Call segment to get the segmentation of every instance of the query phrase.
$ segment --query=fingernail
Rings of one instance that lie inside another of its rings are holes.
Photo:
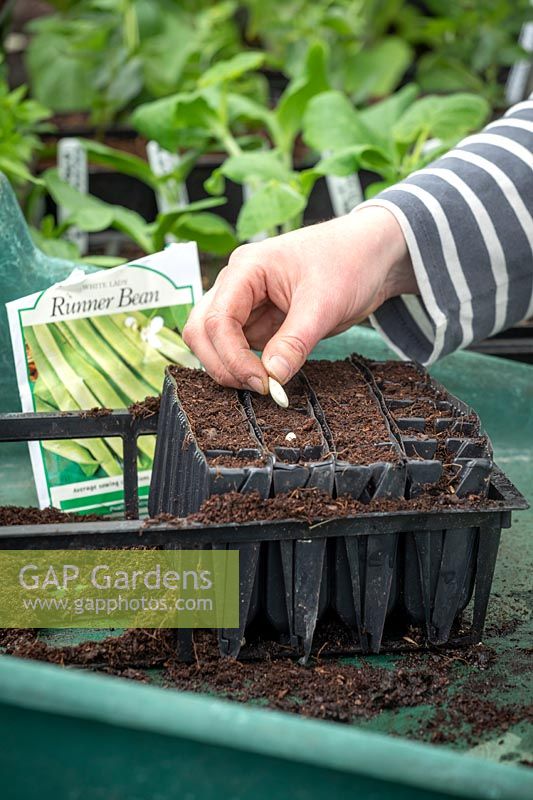
[[[262,380],[256,376],[252,376],[247,380],[247,384],[249,389],[262,395],[266,394],[265,393],[265,387]]]
[[[290,366],[286,359],[282,356],[274,355],[268,361],[266,365],[267,371],[279,382],[283,384],[289,379],[292,371]]]

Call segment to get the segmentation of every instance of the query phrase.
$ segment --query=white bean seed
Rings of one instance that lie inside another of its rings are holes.
[[[280,407],[284,408],[288,408],[289,404],[289,400],[285,391],[281,384],[274,379],[269,376],[269,391],[273,399]]]

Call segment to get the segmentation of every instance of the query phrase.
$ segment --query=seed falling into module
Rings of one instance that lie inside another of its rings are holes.
[[[281,384],[274,379],[269,376],[269,391],[273,399],[280,407],[284,408],[288,408],[289,404],[289,400],[287,395]]]
[[[285,440],[289,442],[293,442],[296,441],[297,437],[295,433],[294,432],[290,432],[285,436]]]

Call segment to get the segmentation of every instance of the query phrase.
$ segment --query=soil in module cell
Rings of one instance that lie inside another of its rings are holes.
[[[378,385],[384,394],[393,395],[399,390],[409,389],[412,393],[408,396],[435,396],[436,391],[432,384],[429,374],[416,366],[413,362],[402,362],[394,361],[374,362],[370,361],[357,354],[357,359],[363,363],[371,370]]]
[[[176,367],[171,367],[170,372],[176,383],[180,403],[188,419],[197,442],[202,451],[229,451],[231,466],[235,464],[236,454],[241,450],[258,450],[260,445],[252,433],[246,415],[235,390],[220,386],[206,373],[201,370]],[[224,456],[216,456],[216,465],[224,466]],[[248,464],[250,458],[243,455],[240,465]]]
[[[453,469],[454,452],[448,449],[448,441],[450,437],[468,439],[467,444],[471,451],[475,449],[478,455],[490,457],[490,445],[487,437],[479,434],[479,419],[475,413],[466,413],[455,406],[446,393],[432,384],[430,374],[412,362],[370,362],[358,357],[372,372],[381,391],[390,415],[400,424],[402,436],[421,441],[431,438],[438,441],[435,457],[441,461],[445,470]],[[423,419],[423,431],[418,426]]]
[[[378,462],[396,463],[401,459],[398,449],[392,445],[391,435],[378,401],[364,377],[349,361],[308,361],[304,367],[304,372],[314,391],[332,436],[338,460],[360,465],[368,465]]]
[[[315,452],[320,449],[324,443],[322,431],[318,422],[309,410],[309,401],[305,386],[299,377],[295,377],[285,386],[290,402],[289,408],[285,409],[281,408],[268,396],[262,396],[250,392],[250,399],[255,416],[257,424],[260,429],[265,446],[272,452],[277,451],[278,460],[283,460],[283,453],[278,452],[280,448],[292,448],[300,453],[300,460],[307,460],[307,455],[313,448]]]

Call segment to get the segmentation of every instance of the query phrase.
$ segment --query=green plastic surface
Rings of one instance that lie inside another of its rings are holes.
[[[533,771],[490,762],[532,760],[533,740],[532,728],[521,721],[506,731],[496,729],[477,737],[474,747],[467,730],[450,747],[421,745],[406,739],[415,737],[422,721],[436,713],[432,706],[388,711],[356,727],[310,721],[203,696],[194,697],[178,692],[2,657],[0,661],[0,728],[3,734],[0,750],[0,773],[9,778],[0,797],[49,798],[246,798],[414,798],[468,797],[473,798],[533,798]],[[475,407],[494,443],[496,460],[531,502],[533,498],[533,367],[466,353],[452,355],[432,371],[448,388]],[[502,706],[531,699],[531,676],[517,670],[518,654],[531,644],[531,605],[528,601],[533,563],[531,540],[533,511],[516,514],[512,528],[503,534],[488,621],[489,629],[519,620],[511,635],[487,637],[486,642],[496,650],[497,658],[486,674],[500,679],[494,697]],[[1,446],[0,503],[35,503],[25,446]],[[315,356],[334,358],[358,351],[369,357],[390,358],[390,352],[371,330],[356,329],[319,345]],[[450,695],[459,690],[466,671],[460,663],[454,671]],[[390,664],[390,656],[377,656],[374,663]]]
[[[314,798],[356,798],[360,800],[436,800],[455,797],[530,800],[533,777],[528,771],[457,756],[443,749],[406,742],[329,723],[312,721],[198,696],[130,684],[119,679],[81,674],[4,658],[0,660],[0,723],[5,734],[0,751],[0,773],[3,777],[2,797],[29,800],[46,798],[151,799],[185,798],[192,800],[239,798],[303,800]]]

